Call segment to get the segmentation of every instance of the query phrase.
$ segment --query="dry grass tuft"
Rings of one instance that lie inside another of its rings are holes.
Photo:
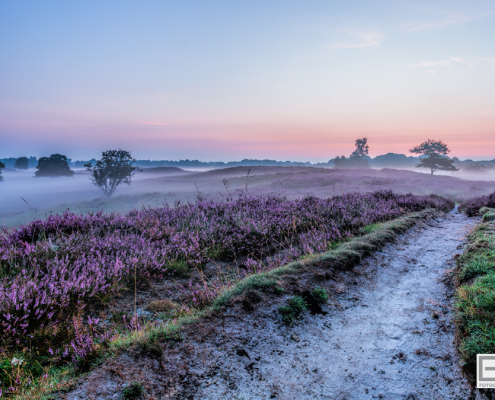
[[[168,312],[175,308],[176,306],[177,305],[168,299],[164,299],[162,300],[156,300],[149,303],[146,307],[147,310],[157,313],[160,312]]]

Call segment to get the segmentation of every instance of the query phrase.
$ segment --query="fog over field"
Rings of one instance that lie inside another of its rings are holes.
[[[435,193],[460,201],[467,198],[493,192],[495,185],[495,173],[439,172],[432,176],[419,170],[375,169],[332,169],[308,167],[236,167],[206,171],[186,171],[176,168],[144,169],[133,177],[131,185],[121,185],[111,198],[106,198],[100,190],[92,184],[86,171],[77,169],[72,177],[34,178],[34,171],[5,170],[0,193],[0,226],[10,227],[27,222],[35,218],[43,218],[50,213],[61,213],[68,209],[77,213],[100,211],[125,213],[136,208],[161,206],[165,201],[172,205],[177,201],[193,201],[198,194],[215,199],[246,193],[253,195],[282,195],[293,198],[310,195],[327,196],[355,191],[362,192],[385,189],[403,193],[426,194]]]

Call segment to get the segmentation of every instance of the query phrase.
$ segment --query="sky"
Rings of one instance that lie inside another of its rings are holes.
[[[29,1],[0,1],[0,157],[39,156],[61,153],[73,159],[98,158],[105,149],[118,148],[129,150],[136,159],[190,159],[227,161],[254,158],[318,162],[353,152],[355,138],[368,137],[371,157],[389,152],[404,153],[426,139],[444,140],[452,150],[451,156],[476,159],[495,159],[495,1],[400,1],[293,1],[289,0],[187,1],[111,1]]]

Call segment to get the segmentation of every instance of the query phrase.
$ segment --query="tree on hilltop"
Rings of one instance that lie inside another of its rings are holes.
[[[369,156],[369,146],[367,143],[367,138],[362,138],[364,139],[356,139],[355,144],[356,148],[352,154],[351,152],[350,158],[357,157],[361,158],[365,158]]]
[[[431,170],[431,176],[436,171],[458,171],[458,168],[454,166],[455,161],[446,155],[451,151],[444,142],[435,140],[428,139],[428,140],[410,150],[411,153],[422,155],[426,157],[420,158],[420,163],[415,166],[418,168],[427,168]]]
[[[2,170],[5,168],[5,164],[2,162],[0,162],[0,181],[3,181]]]
[[[110,197],[119,185],[123,183],[129,185],[137,167],[132,164],[137,160],[133,159],[130,152],[121,149],[117,150],[109,150],[102,153],[102,159],[97,161],[94,166],[90,163],[84,165],[90,173],[93,184],[101,189],[107,197]]]
[[[440,155],[447,155],[450,151],[447,146],[444,142],[430,139],[427,140],[409,151],[412,153],[429,156],[433,154]]]
[[[71,176],[75,173],[70,168],[66,156],[59,154],[53,154],[49,157],[42,157],[40,158],[36,167],[39,170],[35,172],[35,177],[50,177],[67,176]]]
[[[17,159],[14,165],[14,168],[17,169],[25,169],[25,170],[29,169],[29,165],[28,167],[29,161],[27,157],[21,157]]]
[[[347,159],[343,154],[341,157],[337,156],[334,161],[335,167],[338,168],[368,168],[369,166],[368,162],[369,152],[369,146],[367,143],[367,138],[362,138],[355,141],[356,148]]]

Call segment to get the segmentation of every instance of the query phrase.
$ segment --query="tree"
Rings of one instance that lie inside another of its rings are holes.
[[[28,167],[29,161],[27,157],[21,157],[17,159],[14,165],[14,168],[19,169],[25,169],[25,170],[29,169],[29,165]]]
[[[5,164],[2,162],[0,162],[0,181],[3,181],[2,170],[5,168]]]
[[[441,170],[439,171],[456,171],[460,170],[454,165],[454,160],[453,160],[446,156],[435,154],[431,154],[430,156],[420,159],[420,163],[416,165],[416,167],[429,168],[432,176],[435,171]]]
[[[369,147],[367,143],[367,137],[362,139],[357,139],[355,143],[356,148],[347,159],[345,156],[337,156],[334,161],[335,168],[368,168],[369,166],[368,161]]]
[[[71,176],[75,173],[70,168],[66,156],[59,154],[53,154],[49,157],[42,157],[40,158],[36,167],[39,170],[35,172],[35,176],[40,177],[49,176],[47,177],[67,176]]]
[[[90,163],[84,165],[90,173],[93,184],[101,189],[107,197],[110,197],[119,185],[123,183],[129,185],[134,172],[138,168],[132,164],[136,161],[131,156],[130,152],[121,149],[117,150],[109,150],[102,153],[102,159],[97,161],[94,166]]]
[[[412,153],[429,156],[433,154],[442,155],[447,155],[450,151],[445,143],[441,141],[431,140],[433,139],[429,139],[409,151]]]
[[[338,156],[334,159],[334,162],[335,168],[345,168],[346,166],[347,160],[345,156],[344,155],[340,156],[342,157]]]
[[[419,154],[424,156],[416,166],[419,168],[430,168],[432,176],[435,171],[458,171],[458,168],[454,166],[455,161],[447,156],[450,150],[444,142],[429,139],[409,151],[412,153]]]
[[[356,148],[354,152],[350,154],[350,158],[357,157],[363,159],[369,156],[369,147],[367,143],[367,138],[362,138],[364,139],[357,139],[355,143]]]

